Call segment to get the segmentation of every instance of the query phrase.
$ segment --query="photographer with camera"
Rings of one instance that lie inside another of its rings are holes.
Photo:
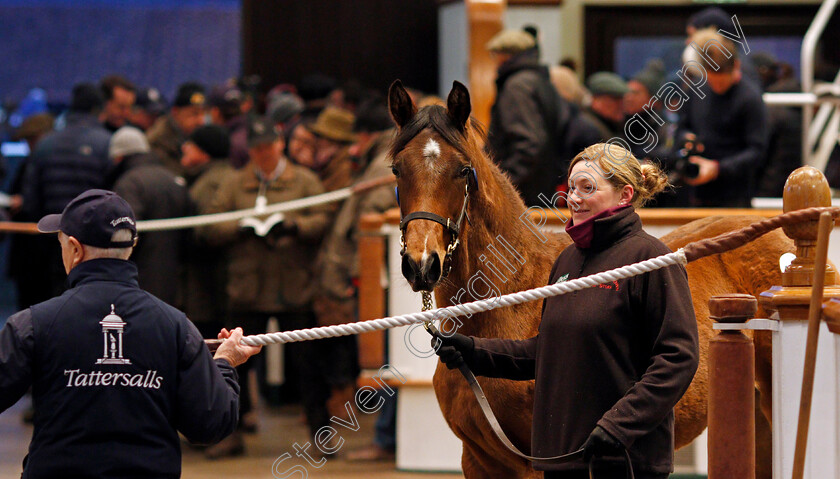
[[[737,48],[733,43],[711,29],[696,32],[691,41],[704,53],[698,55],[697,61],[706,70],[707,80],[686,103],[681,112],[680,132],[695,132],[697,141],[705,146],[702,153],[693,147],[689,149],[688,162],[697,166],[697,175],[693,178],[684,176],[685,182],[696,187],[695,206],[708,207],[749,207],[754,187],[754,170],[762,164],[768,141],[767,121],[765,107],[758,88],[750,82],[742,78]]]

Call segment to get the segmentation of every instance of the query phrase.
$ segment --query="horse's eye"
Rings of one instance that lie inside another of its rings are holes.
[[[460,176],[463,177],[468,177],[471,171],[471,169],[472,168],[464,166],[460,172]]]
[[[399,171],[396,166],[392,166],[391,170],[394,175],[394,176],[399,177]]]

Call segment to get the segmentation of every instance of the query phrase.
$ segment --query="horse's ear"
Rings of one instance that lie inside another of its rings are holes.
[[[454,80],[452,89],[449,94],[447,100],[447,104],[448,114],[459,128],[463,131],[469,119],[471,111],[470,97],[467,88],[460,82]]]
[[[389,107],[391,115],[395,123],[401,128],[407,124],[412,119],[416,113],[417,109],[411,98],[399,79],[393,82],[389,89]]]

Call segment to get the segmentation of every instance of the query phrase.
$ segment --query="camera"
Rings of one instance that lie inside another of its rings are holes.
[[[686,178],[691,179],[696,178],[699,174],[699,165],[688,161],[691,156],[701,155],[705,149],[703,144],[697,138],[696,134],[689,132],[683,132],[675,139],[673,151],[661,158],[662,167],[668,172],[669,176],[673,175],[677,179],[681,179]]]

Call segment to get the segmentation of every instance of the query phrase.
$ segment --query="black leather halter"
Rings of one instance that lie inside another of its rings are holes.
[[[457,220],[443,217],[434,213],[423,211],[419,211],[411,212],[401,219],[400,226],[401,233],[400,238],[401,256],[405,254],[406,250],[406,246],[404,238],[406,229],[409,222],[419,219],[433,221],[442,225],[445,229],[449,231],[451,236],[442,265],[441,277],[444,278],[448,276],[452,266],[452,257],[459,243],[459,235],[461,231],[461,227],[464,219],[469,223],[469,218],[467,214],[467,210],[469,198],[469,190],[470,180],[474,178],[476,181],[474,170],[470,167],[473,178],[467,178],[463,203],[459,214]]]

